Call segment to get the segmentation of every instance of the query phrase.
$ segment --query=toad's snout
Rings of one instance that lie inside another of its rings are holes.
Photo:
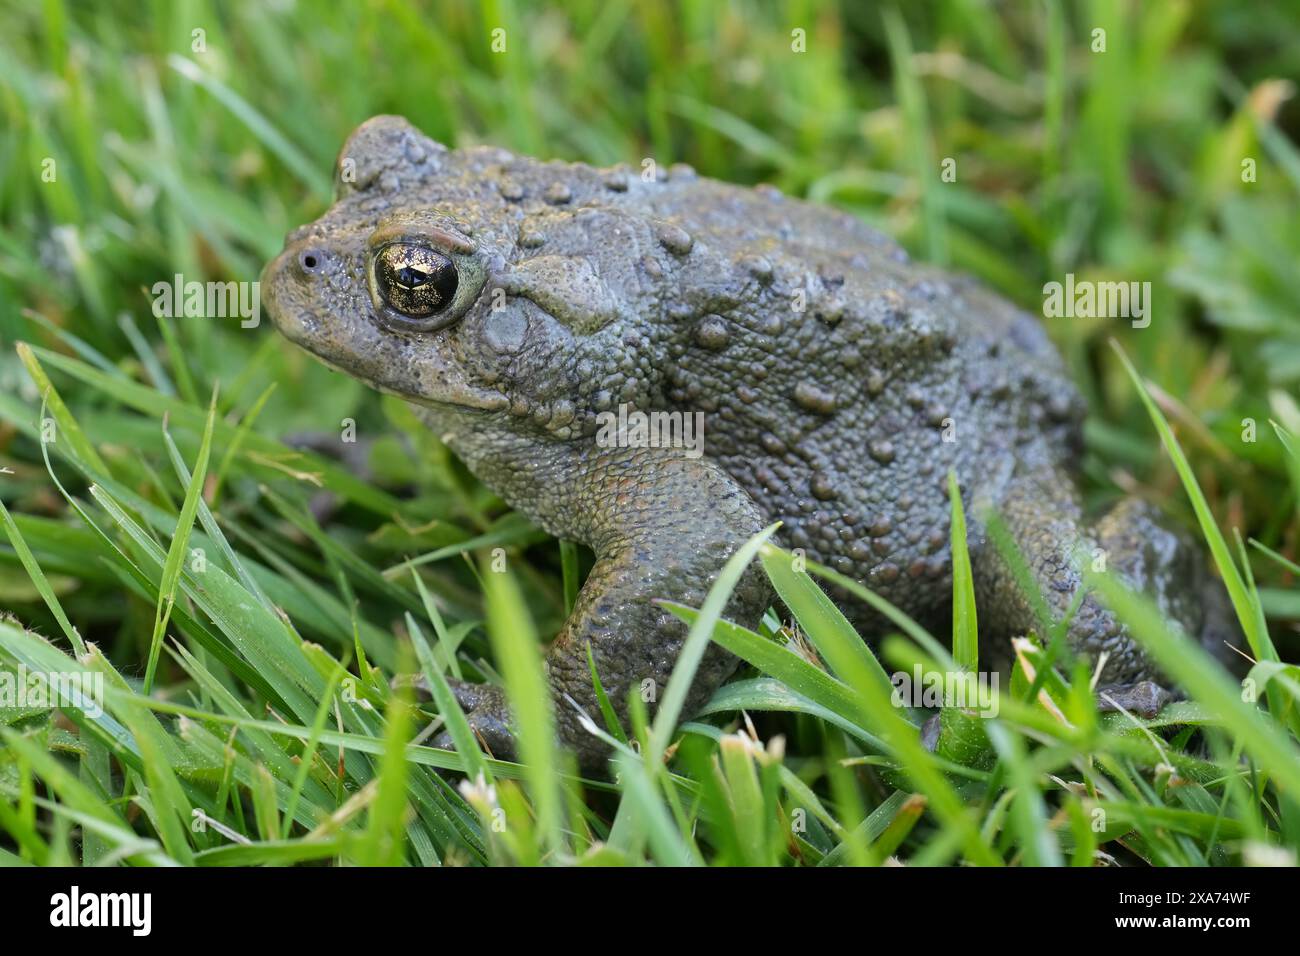
[[[339,266],[335,256],[308,236],[297,242],[291,234],[284,250],[265,267],[261,276],[261,285],[264,309],[280,332],[297,344],[308,345],[319,324],[318,316],[322,304],[328,297],[329,286],[337,281]]]

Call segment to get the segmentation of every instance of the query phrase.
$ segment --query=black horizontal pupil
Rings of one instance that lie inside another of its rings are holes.
[[[396,271],[396,280],[402,285],[408,288],[417,288],[428,282],[431,276],[427,273],[409,266],[404,266]]]

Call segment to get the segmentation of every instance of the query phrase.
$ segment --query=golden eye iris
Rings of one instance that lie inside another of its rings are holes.
[[[386,305],[400,314],[414,318],[424,318],[440,312],[452,302],[458,285],[458,275],[455,265],[448,257],[425,246],[406,243],[395,243],[384,247],[377,256],[375,262],[375,278],[378,290]]]

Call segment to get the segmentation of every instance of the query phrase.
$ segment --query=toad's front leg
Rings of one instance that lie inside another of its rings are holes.
[[[566,490],[572,497],[565,514],[532,514],[548,530],[589,544],[597,559],[577,599],[576,606],[547,653],[546,666],[554,698],[558,734],[563,743],[575,750],[583,767],[598,766],[607,751],[602,743],[584,730],[570,699],[599,722],[600,716],[588,658],[589,646],[601,684],[625,728],[629,693],[638,693],[652,714],[670,676],[687,633],[687,625],[654,602],[659,598],[699,607],[727,559],[767,523],[749,496],[715,463],[671,449],[601,449],[565,470]],[[460,693],[471,706],[470,721],[498,758],[513,755],[512,720],[500,690],[461,686]],[[772,597],[762,571],[751,566],[734,591],[725,616],[747,626],[755,626]],[[686,703],[686,714],[699,707],[734,669],[735,660],[712,644],[700,665]],[[522,510],[529,511],[532,500],[519,502]],[[508,484],[502,491],[511,500]]]

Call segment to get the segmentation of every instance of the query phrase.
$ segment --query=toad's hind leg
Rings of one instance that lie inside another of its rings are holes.
[[[1244,660],[1232,649],[1242,645],[1242,635],[1222,581],[1211,572],[1202,543],[1188,533],[1172,528],[1154,505],[1135,497],[1121,500],[1103,515],[1094,528],[1105,557],[1130,585],[1150,597],[1165,619],[1199,642],[1205,650],[1231,670]]]
[[[1200,548],[1185,535],[1166,526],[1153,506],[1134,498],[1119,502],[1091,527],[1085,522],[1075,488],[1058,474],[1048,471],[1018,479],[998,509],[1054,619],[1067,615],[1083,582],[1078,563],[1089,563],[1096,569],[1119,574],[1128,586],[1147,595],[1165,617],[1222,659],[1236,636],[1220,583],[1207,572]],[[1095,666],[1104,654],[1106,660],[1099,679],[1098,704],[1104,710],[1123,708],[1151,716],[1173,696],[1172,687],[1114,614],[1093,593],[1087,593],[1074,612],[1067,637],[1068,647]],[[1010,662],[1008,638],[1041,629],[1030,604],[991,542],[984,544],[977,569],[981,632],[992,634],[1001,646],[994,651],[994,662],[1004,667]]]

